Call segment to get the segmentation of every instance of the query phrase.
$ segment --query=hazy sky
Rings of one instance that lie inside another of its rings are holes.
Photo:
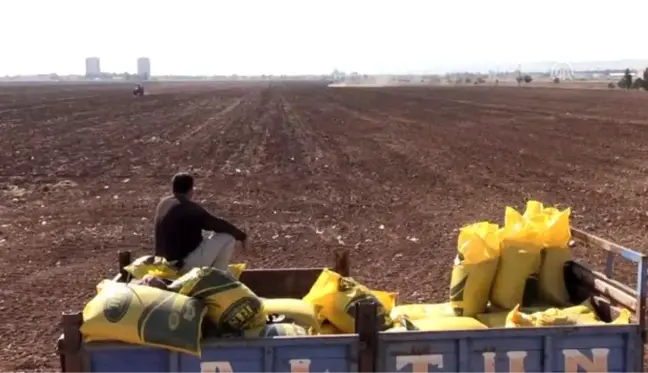
[[[327,73],[335,69],[368,73],[411,72],[436,72],[459,69],[472,69],[515,65],[519,63],[550,60],[576,61],[630,58],[648,58],[648,52],[643,43],[642,17],[648,14],[648,0],[591,1],[571,0],[396,0],[390,1],[372,0],[195,0],[0,0],[0,75],[56,72],[61,74],[84,73],[84,58],[90,56],[100,56],[102,71],[135,72],[137,56],[151,57],[152,74],[262,74]],[[627,27],[619,24],[624,18],[628,20]]]

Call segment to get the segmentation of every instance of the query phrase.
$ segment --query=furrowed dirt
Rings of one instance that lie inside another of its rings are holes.
[[[648,97],[637,92],[491,87],[439,88],[329,88],[317,83],[271,83],[241,85],[157,86],[151,94],[137,100],[130,95],[130,86],[89,86],[3,87],[0,97],[0,295],[0,337],[6,342],[0,354],[1,370],[57,370],[58,361],[54,348],[61,311],[79,310],[94,292],[97,282],[116,273],[116,251],[131,250],[137,255],[152,253],[152,213],[159,198],[169,191],[170,176],[181,169],[193,172],[198,178],[197,198],[213,211],[251,230],[251,248],[235,253],[235,261],[247,261],[252,268],[329,265],[333,250],[343,246],[351,247],[354,277],[372,286],[399,291],[401,302],[432,302],[445,301],[458,227],[479,220],[503,221],[504,206],[522,207],[529,197],[573,209],[573,224],[641,251],[646,244],[645,232],[648,225]],[[600,259],[595,253],[587,253],[588,261]]]

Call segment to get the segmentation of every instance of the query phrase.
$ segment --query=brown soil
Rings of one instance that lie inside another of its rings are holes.
[[[642,249],[648,220],[648,96],[640,92],[492,87],[436,88],[329,88],[317,83],[274,83],[219,86],[154,86],[152,94],[139,99],[132,98],[129,85],[65,85],[4,87],[0,96],[0,253],[3,257],[0,275],[0,337],[6,342],[0,354],[0,370],[58,370],[54,347],[61,311],[78,310],[91,297],[99,280],[116,273],[116,251],[128,249],[139,255],[151,253],[153,211],[159,198],[168,191],[171,174],[186,169],[199,176],[197,198],[212,210],[251,231],[251,248],[236,254],[235,261],[246,261],[253,267],[293,267],[329,265],[334,248],[351,247],[354,276],[373,287],[400,291],[400,302],[433,302],[445,300],[458,227],[487,218],[501,223],[506,205],[521,207],[529,197],[573,209],[573,224],[627,245]],[[588,261],[600,258],[588,252]]]

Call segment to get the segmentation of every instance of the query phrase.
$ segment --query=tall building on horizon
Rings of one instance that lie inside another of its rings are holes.
[[[86,74],[85,72],[86,77],[92,78],[93,77],[99,77],[101,74],[100,62],[100,58],[98,57],[88,57],[85,61],[85,68]]]
[[[137,75],[143,80],[149,80],[150,78],[151,68],[150,59],[146,57],[141,57],[137,59]]]

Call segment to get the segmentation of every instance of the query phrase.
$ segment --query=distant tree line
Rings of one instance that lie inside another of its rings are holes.
[[[641,89],[648,90],[648,66],[643,72],[643,77],[638,77],[634,79],[630,69],[626,69],[622,78],[617,83],[617,87],[628,90],[631,89]],[[610,83],[609,87],[614,88],[613,84]]]

